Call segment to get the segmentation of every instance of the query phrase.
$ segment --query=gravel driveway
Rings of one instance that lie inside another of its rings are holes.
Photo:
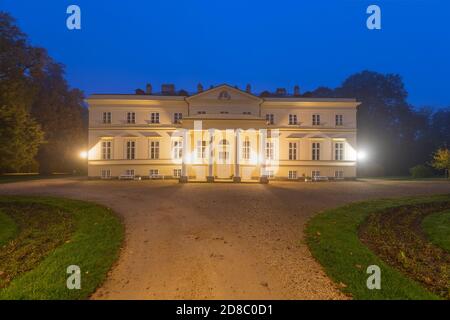
[[[174,181],[90,181],[82,179],[51,179],[0,185],[0,194],[28,194],[51,195],[94,201],[110,207],[123,217],[126,228],[126,241],[120,257],[105,283],[91,298],[98,299],[327,299],[341,299],[346,298],[327,277],[318,263],[313,259],[304,242],[302,230],[309,217],[315,212],[349,202],[374,198],[424,194],[450,193],[450,182],[430,182],[371,180],[347,182],[302,183],[288,182],[272,182],[268,185],[219,183],[213,184],[179,184]]]

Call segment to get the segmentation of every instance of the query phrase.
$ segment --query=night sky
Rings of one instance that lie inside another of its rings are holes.
[[[174,83],[177,89],[194,91],[199,81],[206,87],[226,83],[244,88],[248,82],[256,92],[285,86],[290,92],[295,84],[299,84],[303,93],[322,85],[332,87],[339,85],[348,75],[366,69],[386,73],[397,73],[402,75],[410,95],[409,100],[414,106],[450,107],[450,0],[414,0],[366,1],[362,0],[308,1],[295,0],[259,1],[232,0],[224,1],[206,0],[198,1],[104,0],[39,0],[0,0],[0,9],[11,13],[18,21],[19,26],[28,34],[33,44],[47,48],[53,58],[66,65],[67,77],[71,86],[80,88],[86,93],[130,93],[149,82],[158,89],[161,83]],[[82,30],[69,31],[66,27],[66,7],[71,4],[80,5],[82,12]],[[380,5],[382,12],[382,30],[367,30],[366,25],[366,7],[371,4]]]

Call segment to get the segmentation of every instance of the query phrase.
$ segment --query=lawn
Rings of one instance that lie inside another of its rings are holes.
[[[450,253],[450,210],[447,211],[436,212],[426,217],[422,222],[422,226],[427,236],[432,243],[440,247]]]
[[[306,240],[313,255],[322,265],[329,276],[336,282],[343,292],[356,299],[440,299],[441,297],[429,291],[417,281],[412,279],[391,264],[385,261],[361,241],[358,234],[360,227],[371,214],[382,212],[397,207],[450,201],[450,195],[434,196],[394,199],[368,201],[356,203],[324,211],[313,217],[308,223],[306,230]],[[366,270],[369,265],[378,265],[381,270],[381,290],[371,290],[367,288],[366,282],[369,275]]]
[[[110,209],[91,203],[60,198],[1,196],[0,204],[0,299],[84,299],[89,297],[104,280],[113,263],[117,259],[123,238],[124,230],[119,219]],[[81,270],[81,289],[68,290],[66,283],[68,276],[67,268],[72,265],[78,265]]]

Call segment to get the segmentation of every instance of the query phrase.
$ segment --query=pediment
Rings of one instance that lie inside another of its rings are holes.
[[[199,103],[203,102],[214,103],[214,102],[223,104],[230,103],[237,103],[235,102],[244,103],[261,103],[262,99],[252,94],[246,92],[237,88],[224,84],[207,90],[189,97],[185,99],[191,103]]]

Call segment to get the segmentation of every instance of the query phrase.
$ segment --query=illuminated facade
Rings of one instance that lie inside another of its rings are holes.
[[[298,95],[287,96],[284,92],[267,97],[262,97],[251,94],[249,88],[245,91],[226,85],[222,85],[203,91],[200,86],[198,93],[190,96],[180,96],[171,91],[160,94],[141,93],[133,95],[92,95],[87,100],[89,107],[89,136],[88,169],[89,177],[106,178],[179,178],[183,181],[192,180],[208,181],[227,179],[236,181],[257,180],[261,178],[298,180],[307,177],[326,177],[334,179],[351,178],[356,177],[356,111],[359,103],[352,99],[329,99],[305,98]]]

